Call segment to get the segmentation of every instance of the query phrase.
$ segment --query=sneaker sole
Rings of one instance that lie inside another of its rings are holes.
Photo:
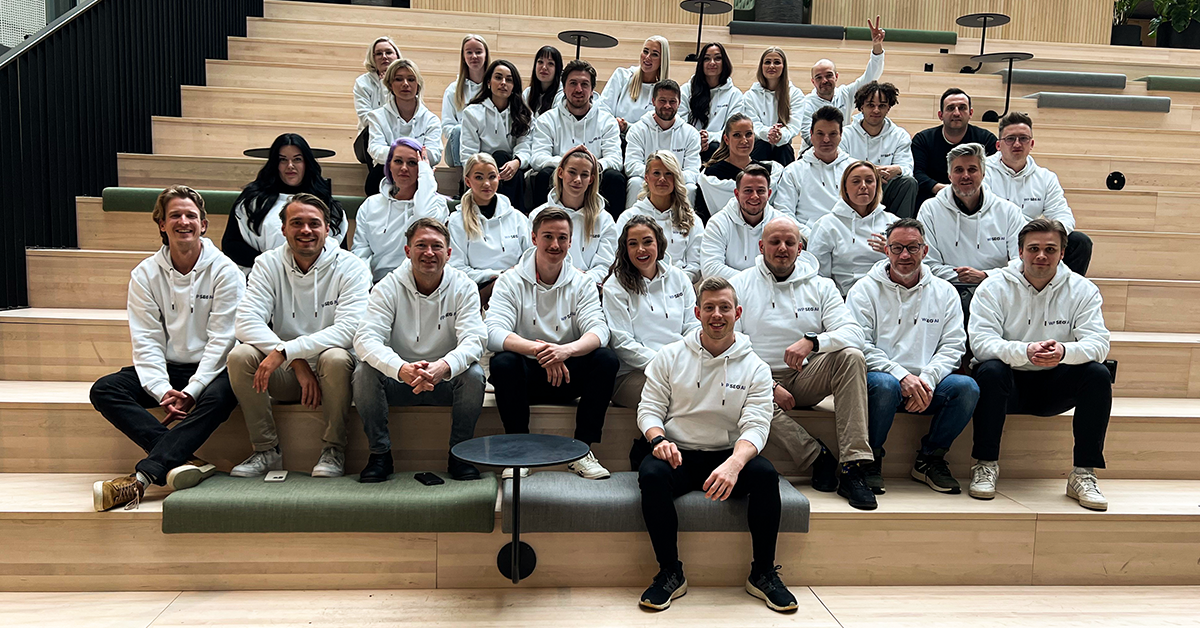
[[[316,478],[336,478],[344,476],[344,471],[340,470],[335,472],[331,471],[318,471],[314,469],[311,474],[311,477]]]
[[[1084,508],[1095,511],[1107,511],[1107,503],[1101,504],[1097,504],[1094,502],[1085,502],[1069,485],[1066,490],[1067,496],[1077,501]]]
[[[856,502],[851,500],[850,497],[844,494],[839,489],[838,495],[847,499],[850,506],[860,510],[874,510],[878,508],[878,501],[868,502]]]
[[[568,466],[568,470],[586,479],[599,480],[608,479],[611,477],[611,473],[606,473],[602,475],[589,475],[574,469],[569,468]]]
[[[970,497],[977,499],[984,500],[991,500],[995,498],[995,491],[987,492],[978,491],[971,487],[968,492]]]
[[[781,612],[794,610],[798,608],[798,603],[787,606],[778,606],[773,604],[766,595],[752,585],[748,579],[745,586],[746,591],[753,596],[765,602],[766,605],[772,610]]]
[[[181,490],[191,488],[197,485],[204,480],[216,473],[216,466],[212,464],[208,464],[200,467],[189,465],[178,467],[169,471],[166,480],[167,486],[174,490]]]
[[[656,610],[664,610],[670,607],[673,600],[683,596],[687,593],[687,583],[686,580],[676,589],[665,603],[660,605],[656,605],[643,599],[638,602],[640,606]]]
[[[103,506],[103,487],[104,481],[98,481],[93,484],[93,504],[96,512],[102,512],[106,510]]]
[[[949,487],[942,487],[935,484],[927,475],[916,470],[912,469],[910,474],[913,480],[925,484],[934,491],[945,494],[961,494],[961,486]]]

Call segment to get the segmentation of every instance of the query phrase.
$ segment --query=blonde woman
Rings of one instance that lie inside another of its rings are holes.
[[[368,114],[373,110],[385,105],[391,95],[383,80],[390,63],[402,57],[398,47],[389,36],[381,36],[374,40],[368,50],[363,64],[366,71],[356,79],[353,90],[355,108],[358,120],[358,130],[362,131],[366,127]]]
[[[441,133],[447,139],[445,163],[450,166],[462,166],[460,155],[460,138],[463,110],[480,91],[490,59],[490,53],[486,42],[480,35],[468,34],[463,39],[460,47],[459,68],[457,78],[444,91],[441,114]]]
[[[619,125],[621,136],[625,135],[629,125],[639,120],[644,114],[653,110],[651,90],[656,82],[669,76],[669,44],[663,36],[652,36],[645,41],[639,60],[639,65],[617,68],[608,81],[596,104],[601,109],[613,115]]]
[[[818,274],[833,279],[842,296],[879,261],[886,259],[885,249],[886,239],[884,234],[888,226],[900,218],[887,211],[881,203],[882,187],[877,167],[869,161],[855,161],[843,172],[840,186],[841,196],[831,211],[814,222],[807,250],[817,258],[819,265]]]
[[[415,139],[423,148],[430,165],[435,165],[440,161],[442,148],[440,119],[423,104],[421,98],[424,88],[424,81],[419,69],[413,61],[406,59],[398,59],[390,64],[384,76],[384,82],[392,96],[385,105],[374,110],[368,116],[369,135],[368,151],[375,163],[368,178],[365,191],[369,195],[377,192],[392,145],[398,138],[409,137]]]
[[[555,172],[553,186],[546,203],[532,212],[529,217],[532,222],[540,212],[552,207],[564,210],[572,219],[572,236],[569,254],[573,266],[598,285],[602,284],[615,257],[617,230],[613,219],[605,209],[605,203],[599,192],[600,176],[598,159],[585,147],[581,145],[566,152]]]
[[[618,232],[635,216],[645,216],[654,222],[663,232],[663,238],[659,245],[667,257],[666,263],[685,272],[693,284],[701,278],[700,265],[700,250],[704,229],[688,202],[683,173],[674,154],[669,151],[656,151],[646,158],[644,170],[644,183],[637,202],[617,219]]]
[[[757,73],[757,80],[743,96],[742,109],[753,121],[756,136],[761,142],[755,148],[752,156],[755,161],[771,160],[787,166],[796,158],[790,142],[801,132],[803,92],[791,83],[788,77],[786,54],[778,47],[769,47],[761,55]]]
[[[464,164],[464,177],[468,190],[462,197],[459,209],[450,216],[448,223],[451,250],[450,265],[466,273],[478,285],[482,308],[487,308],[495,281],[501,273],[515,266],[524,251],[532,246],[530,221],[522,214],[514,209],[508,198],[498,192],[501,182],[498,165],[491,155],[479,153],[468,158]]]

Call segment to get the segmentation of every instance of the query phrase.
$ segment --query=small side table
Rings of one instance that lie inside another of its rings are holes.
[[[609,48],[617,46],[618,40],[615,38],[605,34],[597,32],[584,30],[566,30],[558,33],[558,39],[563,42],[576,45],[576,61],[580,58],[581,47],[598,48]]]
[[[584,457],[591,450],[587,444],[572,438],[547,434],[504,434],[476,438],[460,443],[452,448],[451,454],[462,461],[473,464],[513,468],[513,484],[512,541],[501,548],[497,558],[497,565],[500,572],[515,584],[532,573],[536,565],[536,555],[532,547],[520,541],[520,472],[522,468],[535,468],[569,463]]]
[[[1011,20],[1010,16],[1000,13],[983,12],[979,13],[967,14],[956,19],[956,24],[968,28],[982,28],[980,51],[979,55],[984,55],[985,51],[986,32],[989,27],[996,27],[1008,24]],[[972,69],[968,66],[964,66],[961,70],[962,73],[974,73],[978,71],[982,64]]]
[[[1033,58],[1034,54],[1025,52],[997,52],[984,55],[972,56],[971,60],[979,63],[980,68],[984,63],[1001,62],[1007,61],[1009,70],[1006,79],[1006,92],[1004,113],[999,114],[990,110],[983,114],[982,121],[987,122],[996,122],[1009,112],[1011,90],[1013,65],[1015,61],[1024,61]]]
[[[686,11],[699,14],[699,20],[697,40],[697,48],[694,55],[688,55],[684,61],[697,61],[701,53],[703,20],[705,14],[713,15],[726,13],[732,11],[733,8],[731,4],[722,0],[681,0],[680,7]]]

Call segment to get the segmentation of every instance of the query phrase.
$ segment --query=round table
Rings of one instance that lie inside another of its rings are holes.
[[[982,122],[995,122],[1008,113],[1010,101],[1013,63],[1017,61],[1024,61],[1033,58],[1034,54],[1025,52],[996,52],[972,56],[971,60],[977,62],[980,68],[984,63],[1003,62],[1008,62],[1008,73],[1006,77],[1006,92],[1004,113],[999,114],[989,110],[982,115]]]
[[[697,61],[701,53],[702,39],[703,18],[706,14],[713,15],[726,13],[733,10],[733,5],[722,0],[681,0],[680,7],[686,11],[699,14],[699,20],[697,40],[697,48],[694,56],[689,54],[684,61]]]
[[[566,43],[573,44],[576,46],[576,61],[580,58],[581,47],[598,48],[609,48],[617,46],[618,40],[615,38],[605,34],[597,32],[584,30],[566,30],[558,33],[558,39]]]
[[[985,53],[984,47],[986,39],[986,32],[989,27],[995,27],[1002,26],[1009,23],[1012,19],[1007,15],[999,13],[985,12],[966,14],[956,19],[957,25],[969,28],[982,28],[980,51],[980,56]],[[962,68],[962,72],[967,73],[973,73],[978,71],[982,64],[971,70],[969,65]]]
[[[492,466],[513,468],[512,529],[512,540],[501,549],[497,558],[497,565],[500,572],[515,584],[532,573],[536,565],[536,555],[532,547],[520,541],[520,493],[521,469],[543,467],[569,463],[584,457],[590,450],[589,445],[573,438],[547,434],[504,434],[475,438],[455,445],[450,451],[453,456],[467,463]]]
[[[262,148],[253,148],[244,150],[243,154],[248,157],[268,159],[270,156],[270,147],[264,147]],[[330,149],[312,148],[313,157],[319,159],[335,156],[336,152]]]

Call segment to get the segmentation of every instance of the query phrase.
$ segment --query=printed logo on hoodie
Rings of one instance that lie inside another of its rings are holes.
[[[215,293],[211,294],[197,294],[196,297],[197,299],[206,300],[210,300],[214,299],[215,295]]]
[[[320,307],[336,306],[340,303],[340,299],[335,299],[327,301],[320,303]]]
[[[725,385],[727,388],[731,389],[744,391],[748,389],[748,386],[743,384],[728,382],[726,382]]]

